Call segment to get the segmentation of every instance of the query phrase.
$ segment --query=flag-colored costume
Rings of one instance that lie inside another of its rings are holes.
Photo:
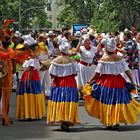
[[[68,122],[74,124],[79,123],[78,112],[78,100],[79,100],[78,96],[77,83],[76,85],[75,75],[77,74],[78,68],[77,70],[77,65],[75,62],[71,62],[66,64],[59,64],[54,61],[56,60],[54,60],[51,65],[49,71],[51,75],[52,75],[54,79],[53,80],[51,90],[51,94],[48,102],[47,119],[47,123],[55,123]]]
[[[138,117],[140,114],[140,104],[134,99],[132,99],[130,92],[126,86],[127,84],[125,80],[121,75],[121,74],[129,69],[126,63],[127,62],[122,61],[114,62],[109,62],[99,61],[99,62],[95,71],[100,74],[99,78],[97,80],[92,83],[92,90],[91,87],[87,85],[84,89],[85,98],[84,96],[85,103],[85,107],[89,115],[90,115],[96,118],[100,119],[101,123],[102,123],[107,126],[111,126],[116,125],[121,123],[130,124],[135,123],[138,121]]]
[[[30,60],[26,60],[23,65],[23,68],[25,68],[25,70],[23,73],[21,80],[19,84],[17,96],[16,116],[19,119],[41,119],[44,115],[45,117],[46,112],[45,103],[45,99],[44,95],[42,91],[41,83],[40,82],[40,78],[38,72],[38,70],[40,67],[38,59],[28,59]],[[34,68],[31,71],[30,67]],[[30,80],[29,78],[30,76]]]

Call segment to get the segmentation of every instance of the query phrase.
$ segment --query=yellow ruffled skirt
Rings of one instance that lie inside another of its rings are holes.
[[[53,82],[51,90],[51,94],[48,102],[47,117],[47,123],[49,124],[56,123],[67,122],[71,124],[75,124],[79,123],[78,110],[78,100],[79,102],[78,92],[76,84],[75,78],[72,74],[72,76],[60,77],[55,78]]]
[[[29,70],[26,70],[23,74],[21,80],[19,84],[18,92],[17,93],[16,116],[17,119],[42,119],[46,114],[45,97],[42,91],[42,89],[38,72],[39,71],[35,70],[33,72],[32,79],[30,81],[29,85],[27,84],[27,80],[29,76]]]
[[[137,122],[139,118],[140,112],[140,104],[134,99],[132,99],[131,95],[127,88],[125,87],[126,83],[126,82],[120,75],[116,76],[112,75],[110,76],[106,75],[102,75],[100,79],[93,83],[93,84],[91,87],[88,83],[83,89],[84,97],[84,102],[85,108],[89,115],[94,117],[100,119],[100,122],[107,126],[111,126],[122,123],[128,124],[132,124]]]

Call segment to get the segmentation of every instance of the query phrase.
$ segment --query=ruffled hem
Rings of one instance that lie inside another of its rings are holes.
[[[76,62],[74,62],[67,64],[58,64],[54,62],[53,62],[50,67],[49,72],[51,74],[58,77],[63,77],[71,75],[77,74],[78,70],[78,66]]]
[[[102,74],[112,74],[117,75],[122,73],[128,70],[129,70],[127,63],[125,61],[121,60],[122,61],[112,62],[99,61],[97,66],[95,70],[95,72]]]
[[[22,95],[17,95],[17,99],[16,112],[16,118],[19,119],[40,119],[46,115],[45,99],[44,94],[42,93],[37,95],[31,94],[24,93],[26,94]]]
[[[92,116],[98,119],[100,119],[100,122],[107,126],[111,126],[122,123],[128,124],[132,124],[137,122],[140,114],[140,105],[137,101],[133,99],[129,104],[124,104],[108,105],[104,104],[99,101],[95,99],[90,96],[85,96],[84,101],[84,103],[86,110],[90,116]]]
[[[49,101],[48,103],[47,118],[47,122],[48,124],[55,123],[59,123],[63,121],[70,122],[73,124],[75,124],[80,123],[78,115],[78,103],[70,102],[71,103],[67,102],[57,102]]]
[[[138,121],[138,117],[140,114],[140,105],[136,100],[132,99],[130,92],[131,92],[132,88],[130,84],[127,84],[125,80],[119,74],[118,76],[112,75],[113,76],[106,75],[102,75],[95,83],[94,81],[92,86],[91,86],[88,84],[83,88],[84,98],[85,107],[89,115],[90,115],[96,118],[100,119],[101,123],[102,123],[107,126],[114,125],[121,123],[132,124],[137,122]]]

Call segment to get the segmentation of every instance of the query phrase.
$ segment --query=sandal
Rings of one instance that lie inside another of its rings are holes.
[[[69,130],[69,125],[65,122],[64,121],[61,125],[61,130],[62,130],[66,132],[70,131]]]

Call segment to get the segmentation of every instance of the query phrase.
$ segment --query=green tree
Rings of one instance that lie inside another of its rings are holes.
[[[59,22],[63,24],[68,24],[66,25],[72,24],[76,22],[81,23],[88,23],[92,24],[96,26],[98,31],[102,31],[106,32],[110,31],[123,30],[126,28],[130,28],[132,26],[136,26],[136,27],[140,26],[140,1],[138,0],[113,0],[60,0],[61,4],[64,8],[60,13],[58,17]]]
[[[37,17],[38,18],[40,22],[37,23],[42,24],[38,26],[44,27],[43,26],[45,27],[47,16],[47,14],[45,10],[45,7],[47,4],[46,0],[42,0],[38,1],[34,0],[21,0],[21,24],[22,28],[23,29],[27,27],[31,27],[30,26],[32,23],[35,17]],[[4,0],[0,1],[0,9],[2,12],[2,16],[3,14],[4,19],[14,19],[18,21],[19,21],[19,4],[20,0]],[[33,7],[43,7],[41,8],[33,8],[32,10],[28,10],[27,9],[31,8]],[[25,13],[25,10],[27,10],[27,11]],[[24,11],[24,14],[22,14],[23,13]]]
[[[91,21],[91,19],[93,15],[93,1],[91,0],[75,0],[77,1],[73,0],[60,0],[60,5],[62,5],[63,9],[58,16],[58,21],[62,24],[68,25],[69,26],[70,24],[77,23],[90,23]]]
[[[129,28],[132,26],[136,26],[136,27],[140,26],[140,7],[139,9],[140,5],[140,1],[138,0],[119,0],[115,1],[117,0],[112,0],[111,5],[113,5],[116,7],[114,8],[118,10],[118,19],[119,19],[121,23],[120,25],[120,29]]]
[[[95,25],[99,33],[100,32],[109,32],[109,31],[113,32],[119,30],[120,22],[118,16],[118,10],[115,9],[113,4],[112,6],[110,3],[111,2],[107,0],[103,0],[97,1],[99,0],[95,1],[94,1],[96,6],[94,10],[94,14],[93,15],[91,24]]]
[[[73,10],[72,11],[70,5],[68,5],[64,7],[61,11],[58,17],[57,16],[57,20],[62,24],[60,25],[64,25],[70,27],[71,27],[71,25],[78,22],[78,19]]]
[[[52,23],[50,22],[45,18],[44,19],[41,15],[41,17],[35,17],[32,22],[33,23],[33,27],[34,29],[43,28],[51,28],[52,27]]]

